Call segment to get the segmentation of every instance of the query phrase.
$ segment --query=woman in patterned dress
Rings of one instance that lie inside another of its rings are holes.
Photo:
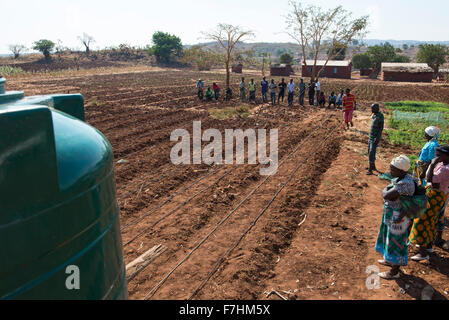
[[[402,155],[394,159],[390,165],[390,171],[393,178],[392,183],[383,190],[382,193],[384,200],[384,208],[382,221],[375,249],[378,252],[382,255],[384,259],[377,261],[381,264],[392,268],[389,272],[380,273],[379,276],[384,279],[396,279],[400,277],[400,267],[407,265],[408,259],[408,240],[411,221],[407,216],[407,211],[403,210],[400,199],[401,196],[413,196],[416,188],[414,179],[408,173],[411,167],[410,161],[407,157]]]
[[[433,253],[432,246],[437,236],[437,228],[439,220],[444,218],[440,213],[446,202],[449,189],[449,146],[444,146],[436,148],[436,158],[432,160],[426,175],[427,185],[428,211],[419,218],[414,220],[409,239],[411,244],[418,245],[420,249],[418,254],[410,258],[415,261],[430,260],[429,253]]]

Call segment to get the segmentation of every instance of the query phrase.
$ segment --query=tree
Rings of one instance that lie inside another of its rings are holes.
[[[446,59],[449,53],[448,48],[439,44],[438,45],[430,44],[419,45],[419,51],[417,56],[418,62],[427,63],[434,71],[435,77],[439,71],[439,67],[446,62]]]
[[[402,44],[404,45],[402,47],[404,51],[408,50],[409,48],[410,47],[406,44]]]
[[[284,53],[280,56],[279,61],[282,64],[292,64],[293,58],[293,56],[288,53]]]
[[[412,60],[407,56],[399,55],[396,55],[393,60],[392,62],[403,63],[408,63]]]
[[[374,66],[374,71],[373,73],[377,75],[379,74],[382,62],[393,62],[396,56],[395,48],[389,43],[387,42],[380,45],[372,46],[368,48],[367,54],[370,55],[372,61]]]
[[[183,48],[182,43],[180,38],[176,36],[170,34],[159,31],[154,33],[152,37],[153,47],[151,47],[151,53],[155,56],[158,63],[169,63],[173,57],[181,57],[183,52]]]
[[[314,62],[312,70],[312,79],[317,80],[329,61],[337,56],[353,41],[358,38],[363,38],[368,22],[368,16],[363,16],[359,18],[353,19],[351,13],[347,11],[341,6],[328,10],[322,8],[314,5],[302,6],[302,4],[289,1],[292,9],[286,20],[287,26],[287,34],[299,44],[302,49],[302,56],[307,57],[311,52]],[[320,52],[323,48],[323,44],[327,45],[329,54],[324,65],[318,71],[316,64]],[[340,50],[336,49],[340,45]],[[304,62],[307,65],[306,59]]]
[[[271,57],[271,53],[264,52],[261,54],[262,58],[262,75],[264,78],[265,74],[265,65],[271,65],[272,63]]]
[[[85,47],[86,56],[87,54],[88,56],[90,52],[90,48],[91,44],[95,42],[95,39],[91,36],[86,33],[83,33],[83,35],[78,37],[78,38]]]
[[[218,58],[216,54],[212,51],[207,48],[197,45],[185,50],[182,60],[185,63],[190,64],[194,64],[200,71],[209,70],[217,63]]]
[[[236,47],[238,43],[242,42],[244,39],[253,37],[254,33],[249,30],[242,30],[239,26],[235,26],[228,24],[218,24],[216,30],[209,32],[203,32],[206,39],[213,40],[218,42],[217,54],[221,56],[222,60],[224,63],[226,71],[226,87],[229,88],[230,84],[230,75],[231,71],[230,68],[238,52]]]
[[[334,57],[333,59],[342,61],[345,59],[346,55],[347,46],[343,44],[339,43],[336,43],[334,47],[328,49],[327,54]]]
[[[373,62],[370,55],[366,53],[362,54],[358,54],[354,55],[352,59],[353,67],[357,69],[371,69],[373,66]]]
[[[18,44],[14,44],[9,46],[10,51],[14,54],[14,59],[18,59],[24,50],[25,51],[27,48],[23,45]]]
[[[42,53],[47,61],[51,59],[51,53],[53,50],[55,46],[55,43],[50,40],[45,39],[41,39],[41,40],[34,42],[33,50],[36,50]]]

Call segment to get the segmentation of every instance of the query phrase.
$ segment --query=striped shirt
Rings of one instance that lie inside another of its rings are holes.
[[[349,95],[345,95],[343,98],[343,101],[344,111],[347,111],[354,110],[354,104],[356,99],[355,95],[354,95],[350,93]]]

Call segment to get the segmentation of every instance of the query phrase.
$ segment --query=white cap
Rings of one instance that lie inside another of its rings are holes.
[[[407,156],[403,155],[402,155],[392,160],[391,165],[405,172],[407,172],[409,171],[411,167],[411,163],[409,158]]]

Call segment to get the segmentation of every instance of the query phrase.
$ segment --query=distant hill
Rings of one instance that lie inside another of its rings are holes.
[[[238,48],[244,50],[255,49],[256,55],[260,56],[262,52],[263,53],[270,53],[273,58],[279,57],[282,53],[286,52],[292,54],[295,58],[301,55],[301,47],[297,44],[289,42],[290,43],[270,43],[260,42],[258,43],[243,43],[239,44]],[[405,43],[410,47],[411,46],[417,47],[421,44],[429,43],[430,44],[436,44],[449,45],[449,41],[428,41],[406,40],[390,40],[370,39],[366,39],[359,42],[366,46],[370,46],[379,45],[383,43],[388,42],[395,47],[402,48]],[[200,45],[212,48],[217,44],[214,42],[208,42],[206,43],[200,43],[196,45]],[[349,56],[351,54],[353,47],[348,52]],[[412,50],[415,55],[418,50]],[[187,48],[193,45],[186,45]]]

